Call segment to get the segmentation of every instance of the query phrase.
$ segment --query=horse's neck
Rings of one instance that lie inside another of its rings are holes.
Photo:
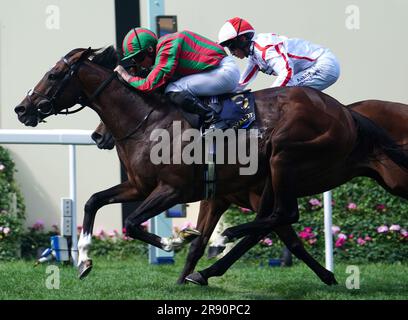
[[[132,92],[117,80],[115,78],[100,94],[95,100],[90,107],[97,112],[101,119],[109,129],[116,139],[120,139],[128,134],[149,114],[152,109],[156,109],[149,117],[149,119],[162,122],[164,126],[166,121],[171,122],[171,118],[176,117],[176,113],[160,105],[164,104],[158,99],[150,99],[146,96]],[[110,75],[106,70],[86,62],[86,66],[80,70],[79,77],[83,85],[83,90],[89,98]]]

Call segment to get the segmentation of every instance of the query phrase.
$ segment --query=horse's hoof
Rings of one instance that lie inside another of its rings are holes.
[[[337,285],[338,283],[335,278],[334,274],[331,272],[329,272],[329,274],[325,276],[325,277],[321,279],[325,284],[330,286],[331,285]]]
[[[89,259],[85,261],[83,261],[81,262],[78,267],[78,278],[81,280],[85,278],[89,273],[92,269],[92,261],[93,260]]]
[[[208,281],[198,272],[194,272],[186,277],[186,281],[193,283],[197,285],[205,286],[208,285]]]
[[[208,259],[210,259],[216,257],[222,253],[225,250],[226,246],[210,246],[208,250]]]
[[[201,235],[201,232],[195,229],[188,228],[184,228],[186,229],[181,230],[179,234],[179,236],[185,240],[185,241],[190,242],[196,238]]]

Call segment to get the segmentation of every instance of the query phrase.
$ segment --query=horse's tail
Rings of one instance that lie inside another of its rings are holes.
[[[396,164],[404,169],[408,170],[408,156],[404,151],[401,146],[394,141],[383,128],[378,126],[378,125],[368,118],[350,109],[350,111],[357,128],[357,142],[354,148],[352,155],[358,158],[366,158],[380,161],[381,151]]]

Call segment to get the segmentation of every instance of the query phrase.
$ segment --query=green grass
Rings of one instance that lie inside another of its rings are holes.
[[[337,264],[335,272],[339,285],[330,287],[325,285],[302,263],[289,268],[260,267],[241,263],[236,264],[222,277],[210,279],[208,287],[201,287],[190,284],[182,286],[176,285],[175,282],[183,264],[183,258],[177,259],[176,264],[163,266],[149,265],[146,258],[136,258],[125,260],[115,261],[97,257],[94,261],[94,268],[88,277],[82,281],[77,279],[76,269],[69,266],[60,266],[60,288],[51,290],[46,288],[46,278],[50,275],[46,273],[47,264],[33,268],[33,263],[24,261],[10,262],[0,262],[0,299],[79,299],[83,300],[92,299],[164,299],[168,300],[177,299],[185,300],[192,299],[208,299],[212,300],[239,299],[342,299],[408,299],[408,264],[374,264],[358,265],[360,269],[360,290],[350,290],[345,287],[346,278],[350,275],[345,272],[346,264]],[[209,261],[204,259],[200,266],[208,265]]]

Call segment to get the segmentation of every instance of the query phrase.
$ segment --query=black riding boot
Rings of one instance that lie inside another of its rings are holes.
[[[219,115],[210,107],[205,104],[196,97],[188,92],[185,91],[181,92],[169,92],[167,95],[172,102],[178,105],[184,109],[187,112],[198,114],[203,122],[204,122],[210,131],[217,129],[223,130],[228,128],[228,125],[224,121],[220,119]]]

